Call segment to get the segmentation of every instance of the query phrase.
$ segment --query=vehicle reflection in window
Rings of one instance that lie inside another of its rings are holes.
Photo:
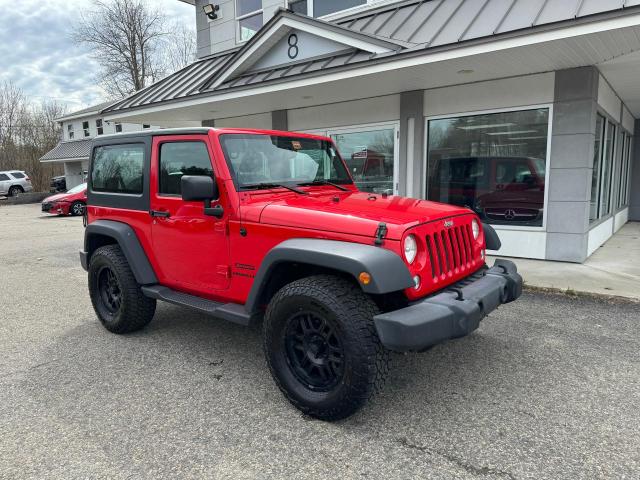
[[[543,222],[548,124],[548,109],[527,110],[429,121],[428,180],[428,199],[467,207],[476,211],[485,222],[506,225],[541,226]]]

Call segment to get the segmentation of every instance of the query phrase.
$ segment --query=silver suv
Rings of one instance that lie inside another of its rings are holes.
[[[0,196],[6,195],[10,197],[18,195],[20,193],[24,193],[32,191],[33,187],[30,179],[24,171],[19,171],[13,170],[11,171],[0,171]]]

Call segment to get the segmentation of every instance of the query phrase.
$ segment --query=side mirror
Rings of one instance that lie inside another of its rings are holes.
[[[204,215],[213,216],[217,218],[222,218],[224,211],[221,205],[211,206],[212,200],[219,198],[219,190],[216,182],[211,177],[205,176],[183,176],[181,179],[181,185],[182,199],[186,201],[204,201]]]
[[[181,177],[181,189],[183,201],[210,201],[218,198],[219,194],[216,182],[211,177],[205,176],[188,176],[186,175]]]

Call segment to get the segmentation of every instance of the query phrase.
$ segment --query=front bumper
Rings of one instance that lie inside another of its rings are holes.
[[[419,301],[405,308],[374,316],[374,322],[381,342],[386,348],[397,351],[421,351],[444,341],[465,336],[477,329],[481,320],[500,305],[515,300],[521,295],[523,281],[512,261],[497,259],[493,267],[479,271],[437,294]]]

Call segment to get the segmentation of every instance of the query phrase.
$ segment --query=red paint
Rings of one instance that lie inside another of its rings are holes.
[[[439,245],[446,265],[438,269],[435,277],[427,247],[427,236],[441,235],[442,230],[463,231],[477,215],[468,209],[429,201],[361,192],[353,184],[346,193],[331,186],[298,187],[310,194],[305,196],[283,189],[237,192],[219,142],[221,134],[242,133],[304,137],[332,141],[327,137],[274,131],[227,129],[215,129],[206,134],[170,136],[156,135],[153,140],[150,182],[151,209],[170,212],[170,218],[152,217],[146,212],[92,206],[88,207],[88,220],[107,219],[125,222],[133,227],[161,283],[178,290],[219,301],[244,303],[252,286],[253,278],[267,252],[282,241],[293,238],[318,238],[353,242],[374,245],[374,236],[380,222],[386,223],[388,231],[381,247],[402,256],[402,242],[407,235],[415,234],[419,249],[416,260],[408,267],[412,275],[421,275],[420,289],[409,289],[404,292],[410,300],[423,297],[469,275],[485,263],[480,256],[485,244],[482,232],[477,240],[457,234],[456,244]],[[207,143],[220,193],[219,204],[225,209],[222,219],[203,215],[203,202],[185,202],[179,197],[158,195],[158,153],[161,142],[178,141],[203,141]],[[444,218],[453,220],[453,227],[444,227]]]

